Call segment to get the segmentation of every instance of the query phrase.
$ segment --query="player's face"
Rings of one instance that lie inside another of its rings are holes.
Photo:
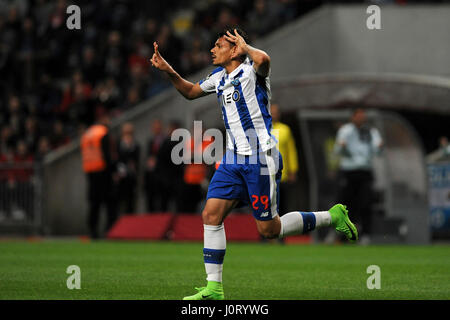
[[[228,63],[232,60],[232,51],[233,45],[223,37],[217,39],[214,46],[211,50],[212,60],[213,65],[222,66],[226,65]]]
[[[366,121],[367,120],[365,112],[362,110],[358,110],[354,113],[353,117],[353,121],[355,124],[355,125],[359,127],[359,126],[363,125]]]

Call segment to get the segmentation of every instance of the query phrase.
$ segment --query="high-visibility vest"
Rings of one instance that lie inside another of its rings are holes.
[[[199,164],[191,163],[186,165],[184,173],[184,180],[186,184],[201,184],[206,177],[207,173],[207,165],[203,163]],[[196,150],[194,147],[194,140],[192,139],[187,142],[187,147],[191,149],[192,157],[194,152],[201,154],[212,141],[202,141],[201,145],[200,143],[196,145]]]
[[[185,183],[190,184],[201,184],[202,182],[206,177],[207,169],[205,164],[195,164],[191,163],[193,164],[188,164],[185,169],[184,177]]]
[[[82,160],[83,168],[84,172],[96,172],[105,170],[106,166],[102,150],[101,143],[102,138],[107,134],[108,130],[106,126],[100,125],[93,125],[84,133],[81,139],[81,148]]]

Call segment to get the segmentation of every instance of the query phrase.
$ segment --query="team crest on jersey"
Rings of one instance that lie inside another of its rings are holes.
[[[240,98],[240,94],[239,91],[235,90],[232,95],[232,97],[233,101],[237,102]]]
[[[241,84],[240,83],[239,79],[235,79],[231,81],[231,83],[233,86],[237,86]]]

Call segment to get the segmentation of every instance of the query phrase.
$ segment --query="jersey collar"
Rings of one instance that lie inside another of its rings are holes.
[[[229,74],[226,74],[226,79],[232,78],[230,79],[232,79],[239,73],[242,68],[244,64],[244,62],[242,63]]]

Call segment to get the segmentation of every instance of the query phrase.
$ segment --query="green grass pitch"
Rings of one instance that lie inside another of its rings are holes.
[[[224,266],[224,287],[226,299],[241,300],[268,300],[353,299],[450,299],[450,246],[369,246],[347,245],[297,245],[228,243]],[[76,240],[70,241],[55,240],[34,242],[18,241],[0,241],[0,299],[164,299],[177,300],[194,293],[194,287],[206,284],[202,253],[203,243],[145,242],[119,242],[103,241],[87,243]],[[66,283],[69,276],[65,271],[69,265],[78,265],[81,270],[81,289],[68,290]],[[368,265],[379,265],[381,272],[381,289],[368,290],[366,283],[370,275],[366,272]]]

